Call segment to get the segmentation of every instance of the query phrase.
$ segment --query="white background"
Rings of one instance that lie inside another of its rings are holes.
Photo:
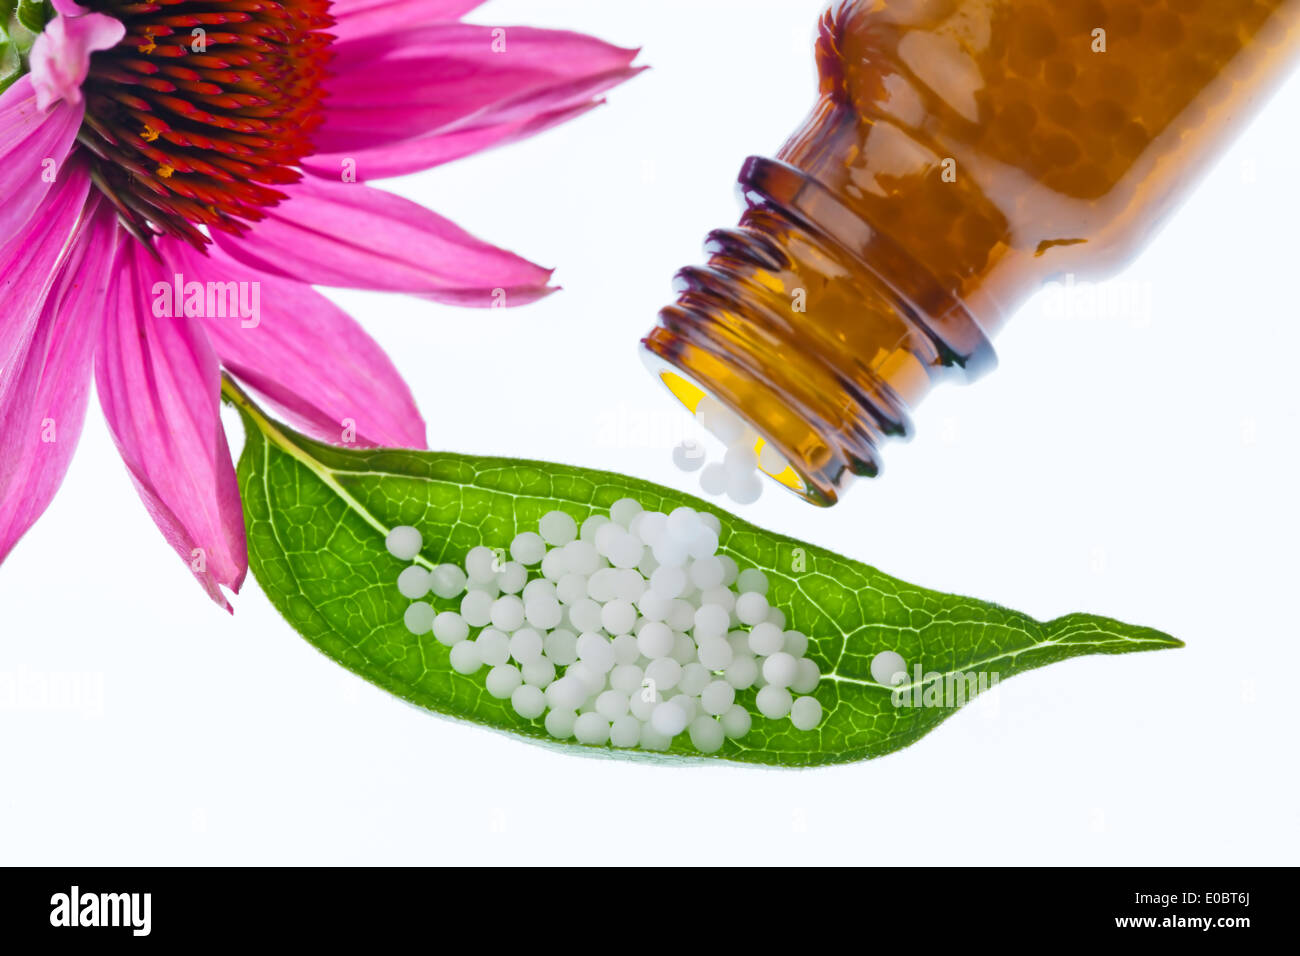
[[[39,680],[78,674],[102,683],[102,705],[0,708],[0,861],[41,864],[462,862],[741,863],[1296,863],[1300,841],[1296,734],[1297,430],[1300,396],[1290,357],[1300,352],[1295,218],[1300,214],[1300,77],[1292,79],[1120,283],[1150,297],[1150,312],[1069,318],[1031,301],[998,340],[1002,368],[976,386],[938,391],[919,409],[917,441],[888,449],[885,476],[854,487],[841,507],[821,512],[771,489],[745,516],[934,588],[980,596],[1046,618],[1081,609],[1158,627],[1186,640],[1186,650],[1068,661],[1014,679],[903,752],[875,761],[805,773],[716,765],[675,768],[567,756],[424,713],[387,696],[318,654],[276,615],[251,577],[231,618],[209,603],[147,519],[94,409],[62,493],[0,571],[0,673]],[[746,154],[774,152],[813,101],[812,31],[823,0],[585,0],[493,0],[474,19],[580,29],[643,51],[653,70],[612,93],[609,106],[539,138],[390,185],[481,235],[559,270],[563,293],[517,312],[462,311],[373,294],[337,294],[393,354],[429,420],[432,447],[545,458],[626,472],[695,491],[668,458],[681,415],[640,366],[635,347],[709,229],[736,222],[733,180]]]

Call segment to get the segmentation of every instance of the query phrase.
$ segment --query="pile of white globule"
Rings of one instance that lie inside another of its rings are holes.
[[[822,706],[812,694],[822,677],[816,664],[806,657],[808,636],[785,628],[785,614],[767,603],[768,578],[758,569],[740,570],[732,558],[717,554],[721,525],[716,516],[684,507],[668,513],[646,511],[635,499],[625,498],[578,524],[572,516],[557,510],[542,516],[537,530],[517,534],[504,554],[482,545],[469,551],[462,566],[413,564],[398,574],[397,587],[411,602],[405,613],[405,626],[416,635],[429,635],[450,649],[450,667],[471,676],[486,668],[485,687],[493,697],[505,700],[526,720],[542,720],[549,735],[586,744],[663,751],[683,732],[699,752],[715,753],[727,738],[742,739],[751,729],[753,715],[735,699],[739,691],[757,687],[755,706],[763,718],[789,721],[797,730],[812,731],[822,720]],[[404,561],[417,560],[423,542],[418,528],[394,527],[386,541],[390,554]],[[430,593],[443,600],[459,599],[459,611],[438,611],[425,599]]]

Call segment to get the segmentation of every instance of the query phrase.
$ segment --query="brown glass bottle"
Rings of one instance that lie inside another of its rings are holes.
[[[1295,62],[1300,51],[1300,0],[840,0],[823,16],[816,51],[822,83],[813,113],[773,159],[750,158],[738,180],[746,210],[738,227],[710,234],[708,264],[678,273],[675,301],[643,342],[650,366],[690,409],[708,392],[745,418],[792,463],[780,479],[812,502],[832,504],[850,475],[876,475],[883,439],[911,435],[909,411],[938,381],[971,379],[996,364],[989,337],[1043,281],[1063,273],[1098,278],[1130,259]]]

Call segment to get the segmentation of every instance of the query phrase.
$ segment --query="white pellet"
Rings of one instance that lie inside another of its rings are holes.
[[[734,655],[732,647],[726,639],[721,637],[711,637],[698,640],[697,655],[700,664],[710,671],[720,671],[724,669],[732,662]]]
[[[736,583],[738,591],[742,593],[756,593],[766,595],[769,585],[766,574],[760,570],[751,568],[739,572]]]
[[[754,658],[747,656],[735,658],[724,670],[724,679],[737,690],[747,689],[753,685],[759,676],[759,667]]]
[[[588,578],[582,574],[571,572],[564,575],[556,584],[556,596],[560,603],[567,605],[571,605],[588,596]]]
[[[797,663],[795,679],[789,685],[792,692],[802,694],[808,694],[815,690],[820,680],[820,673],[817,663],[807,658],[800,658]]]
[[[543,657],[543,640],[542,635],[532,628],[521,628],[512,634],[510,641],[510,656],[522,666]]]
[[[673,566],[671,567],[660,567],[652,575],[650,581],[650,587],[653,592],[667,598],[672,599],[679,597],[686,589],[688,581],[688,573],[680,567]]]
[[[516,561],[511,561],[503,564],[497,574],[496,582],[502,592],[509,594],[518,594],[524,587],[527,581],[527,569],[520,563]]]
[[[720,559],[714,556],[697,559],[691,563],[689,574],[689,578],[692,583],[703,592],[721,586],[724,575],[724,567]]]
[[[563,551],[559,548],[547,552],[541,563],[541,572],[548,581],[555,582],[559,580],[569,571]]]
[[[559,667],[566,667],[577,661],[577,635],[568,629],[558,628],[545,635],[543,639],[544,652],[549,660]]]
[[[445,611],[438,614],[432,623],[432,630],[435,638],[445,646],[451,647],[463,641],[468,637],[469,625],[460,614],[450,611]]]
[[[483,664],[478,647],[475,642],[463,641],[452,646],[449,654],[451,667],[458,673],[468,675],[476,673]]]
[[[577,539],[578,533],[578,527],[574,518],[563,511],[556,510],[543,515],[539,522],[539,533],[545,542],[554,547],[564,546]]]
[[[690,601],[678,598],[671,603],[669,614],[665,622],[676,631],[681,632],[688,631],[694,627],[696,608]]]
[[[417,600],[426,596],[430,589],[431,581],[429,571],[417,565],[412,565],[403,570],[397,577],[397,587],[402,596],[412,600]]]
[[[536,596],[524,602],[525,619],[530,626],[542,630],[549,630],[558,626],[561,622],[563,611],[560,603],[555,597],[547,596]]]
[[[693,640],[686,634],[675,633],[674,645],[670,656],[680,664],[684,666],[697,660],[696,646]]]
[[[766,597],[760,593],[748,592],[740,595],[737,599],[735,609],[736,616],[744,624],[752,626],[760,624],[766,620],[769,607]]]
[[[724,680],[715,680],[706,686],[700,694],[701,705],[705,713],[715,716],[725,715],[735,701],[735,688]]]
[[[662,512],[644,512],[638,516],[635,522],[637,536],[648,546],[652,546],[659,542],[666,535],[667,523],[667,515]]]
[[[708,754],[714,753],[721,749],[725,736],[723,727],[717,720],[710,716],[704,715],[695,718],[689,725],[689,736],[692,743],[701,753]]]
[[[645,679],[653,681],[657,689],[661,691],[669,690],[675,687],[681,678],[683,670],[682,665],[670,657],[663,657],[651,661],[645,669]]]
[[[709,395],[701,399],[696,408],[695,413],[700,424],[725,444],[729,445],[743,435],[747,427],[742,420],[718,400]]]
[[[612,689],[604,691],[598,695],[596,702],[596,712],[608,720],[613,721],[628,713],[628,695]]]
[[[588,578],[588,597],[597,602],[603,604],[618,597],[619,570],[611,567],[598,570]]]
[[[630,632],[636,620],[636,609],[630,602],[616,599],[603,604],[601,615],[602,626],[610,635],[615,636]]]
[[[555,711],[574,711],[584,702],[588,695],[585,690],[581,681],[566,674],[549,685],[545,692],[547,703]]]
[[[627,748],[635,747],[639,743],[641,732],[641,722],[631,715],[627,714],[614,720],[610,728],[610,742],[614,747]]]
[[[762,667],[762,673],[765,681],[770,685],[788,688],[795,678],[797,670],[797,661],[793,656],[784,651],[779,651],[766,658]]]
[[[741,705],[735,704],[722,716],[720,722],[727,737],[733,739],[743,738],[750,730],[752,726],[752,715]]]
[[[675,636],[673,631],[667,624],[660,622],[651,622],[642,628],[637,637],[640,653],[651,660],[669,655],[673,648]]]
[[[553,582],[539,578],[531,580],[527,583],[520,594],[520,598],[524,601],[525,605],[531,600],[541,597],[557,597],[556,587]]]
[[[525,683],[544,690],[556,679],[556,665],[545,656],[540,656],[530,661],[522,664],[520,669]]]
[[[748,642],[751,651],[755,654],[765,657],[780,652],[784,645],[784,636],[782,631],[773,624],[764,622],[756,625],[751,629]]]
[[[713,675],[707,668],[697,661],[683,665],[682,676],[677,686],[682,693],[692,696],[699,696],[713,679]]]
[[[662,621],[669,613],[671,606],[671,599],[652,588],[645,592],[637,603],[641,616],[649,621]]]
[[[543,691],[537,687],[527,684],[523,684],[514,689],[511,695],[511,704],[516,713],[528,720],[534,720],[542,715],[546,708],[545,697]]]
[[[734,559],[726,555],[718,555],[718,560],[722,563],[724,570],[724,576],[721,586],[729,588],[736,583],[739,573],[739,569],[737,564]],[[710,514],[705,517],[715,517]]]
[[[743,475],[731,474],[727,475],[726,492],[727,496],[737,504],[746,505],[754,503],[761,497],[763,490],[763,484],[757,473],[752,472]]]
[[[492,628],[484,628],[477,636],[474,642],[483,663],[491,667],[505,664],[509,658],[509,637],[502,632]]]
[[[673,449],[672,458],[675,465],[684,472],[693,472],[697,470],[703,465],[705,458],[705,453],[701,444],[693,439],[689,439],[680,443]]]
[[[460,604],[460,614],[471,627],[485,627],[490,623],[493,599],[488,593],[480,591],[469,591],[463,597]]]
[[[623,498],[614,502],[610,508],[610,519],[625,529],[629,527],[632,519],[637,514],[644,510],[643,506],[633,498]]]
[[[609,736],[610,724],[608,720],[596,712],[580,714],[576,719],[574,725],[574,736],[581,743],[589,745],[599,745],[607,742]]]
[[[546,554],[546,544],[540,535],[534,532],[523,532],[515,536],[510,545],[509,549],[512,559],[526,566],[532,566],[540,563]]]
[[[694,612],[693,619],[693,633],[697,641],[703,641],[713,638],[721,639],[725,637],[731,619],[725,608],[715,605],[704,605]]]
[[[681,568],[689,559],[689,552],[686,543],[677,540],[665,534],[663,538],[653,546],[652,553],[655,560],[659,565],[664,567]]]
[[[795,700],[791,706],[790,715],[791,722],[796,729],[805,731],[814,729],[822,720],[822,706],[816,698],[809,696],[802,696]]]
[[[638,571],[630,568],[617,570],[616,587],[616,597],[621,600],[636,604],[648,588],[648,584]]]
[[[605,687],[606,673],[585,662],[580,660],[574,664],[569,666],[565,672],[565,677],[577,680],[584,691],[584,699],[595,696]]]
[[[752,474],[758,466],[758,460],[752,446],[743,439],[728,446],[724,455],[723,464],[729,479],[734,476],[746,477]]]
[[[577,642],[577,653],[580,660],[594,668],[602,674],[608,673],[615,664],[615,657],[614,650],[610,642],[604,635],[594,632],[588,632],[579,636]]]
[[[569,613],[570,619],[575,627],[582,631],[593,631],[601,628],[602,605],[589,598],[581,599],[570,606]]]
[[[434,568],[430,575],[430,587],[434,594],[440,598],[451,599],[460,595],[465,589],[467,582],[467,576],[462,568],[453,564],[444,563]]]
[[[404,613],[404,624],[409,631],[414,634],[424,634],[430,632],[435,616],[435,610],[429,603],[417,602],[409,605]]]
[[[807,635],[795,630],[786,630],[783,634],[783,650],[797,659],[804,657],[808,649],[809,641]]]
[[[876,682],[885,686],[894,686],[906,680],[907,672],[906,662],[902,656],[894,651],[882,651],[874,656],[870,665],[870,671],[873,678]]]
[[[603,565],[603,560],[593,543],[585,541],[575,541],[563,546],[564,562],[568,572],[589,576],[599,570]]]
[[[489,672],[486,679],[486,688],[491,695],[499,699],[506,699],[511,697],[513,693],[522,683],[522,676],[518,668],[508,664],[502,664],[492,668]]]
[[[484,584],[495,583],[495,578],[500,566],[496,552],[485,546],[476,546],[467,553],[465,561],[465,566],[470,583]]]
[[[669,537],[685,544],[689,543],[702,525],[697,511],[687,506],[681,506],[668,513],[666,531]]]
[[[506,595],[497,599],[491,606],[490,615],[492,626],[507,633],[512,633],[522,627],[524,620],[524,603],[520,598],[514,595]]]
[[[643,678],[643,669],[634,663],[617,665],[611,672],[609,678],[610,687],[628,697],[640,692]]]
[[[765,621],[773,624],[780,629],[784,631],[786,628],[787,620],[783,611],[775,607],[770,607]]]
[[[688,545],[688,554],[695,559],[709,558],[714,556],[719,545],[719,535],[710,528],[701,526]]]
[[[394,528],[386,535],[385,544],[387,549],[392,556],[403,561],[411,561],[420,553],[422,546],[422,536],[417,528],[410,526],[399,526]]]
[[[595,537],[596,533],[601,526],[610,523],[609,517],[601,514],[593,514],[583,521],[580,531],[580,539],[585,542],[594,544]]]
[[[629,711],[638,719],[644,722],[650,720],[654,710],[664,699],[662,694],[647,683],[643,683],[641,687],[629,696]]]
[[[688,724],[703,713],[700,707],[697,699],[679,692],[671,698],[685,713]]]
[[[546,714],[544,725],[548,735],[558,739],[566,739],[573,735],[574,727],[577,715],[572,709],[560,710],[553,709]]]
[[[761,714],[771,719],[778,719],[788,715],[792,705],[792,698],[790,693],[786,688],[769,685],[759,690],[756,699],[756,705]]]
[[[665,751],[670,747],[672,742],[671,737],[665,735],[654,729],[649,721],[642,723],[639,744],[640,749],[651,751]]]
[[[651,715],[651,724],[655,731],[669,738],[673,737],[685,730],[688,722],[688,716],[684,708],[674,699],[657,704]]]

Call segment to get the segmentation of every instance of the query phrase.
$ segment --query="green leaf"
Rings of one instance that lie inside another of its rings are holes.
[[[518,531],[534,529],[543,513],[559,508],[580,521],[623,497],[634,497],[647,508],[668,511],[683,504],[717,514],[722,521],[721,550],[745,567],[761,567],[770,580],[769,599],[787,613],[789,625],[810,635],[810,652],[824,676],[815,694],[824,706],[824,722],[811,732],[756,716],[751,732],[740,741],[728,740],[713,758],[783,766],[814,766],[881,756],[916,741],[959,708],[952,706],[895,706],[890,689],[872,680],[869,662],[881,650],[894,650],[925,673],[920,685],[908,685],[919,704],[962,677],[1006,677],[1070,657],[1180,647],[1182,643],[1159,631],[1078,613],[1045,623],[992,604],[915,587],[819,547],[760,529],[701,500],[635,478],[550,463],[404,450],[353,450],[317,443],[267,418],[232,382],[222,391],[242,414],[248,437],[237,468],[247,525],[250,566],[271,601],[297,630],[328,657],[404,700],[437,712],[568,748],[628,756],[701,757],[681,735],[666,755],[558,742],[547,736],[540,721],[527,721],[485,691],[483,673],[463,677],[450,669],[447,649],[432,638],[409,634],[402,620],[407,601],[396,591],[395,580],[404,565],[389,555],[383,539],[394,525],[415,525],[424,535],[423,563],[460,562],[475,545],[506,547]],[[736,695],[755,714],[752,690]]]
[[[19,23],[33,34],[38,34],[42,32],[47,22],[52,18],[54,13],[52,5],[46,0],[18,0],[16,12],[16,18]]]
[[[52,5],[46,0],[0,0],[0,93],[2,93],[28,71],[28,56],[37,36],[54,13]]]

